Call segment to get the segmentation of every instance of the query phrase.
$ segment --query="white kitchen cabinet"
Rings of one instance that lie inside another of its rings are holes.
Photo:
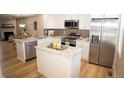
[[[88,41],[83,41],[83,48],[82,52],[83,50],[82,57],[83,59],[89,61],[89,41],[87,42]]]
[[[47,14],[49,15],[44,15],[44,28],[64,28],[64,17],[65,19],[64,15],[60,14]]]
[[[66,14],[65,16],[65,20],[78,20],[80,15],[78,14]]]
[[[34,47],[37,45],[36,39],[32,40],[34,39],[30,40],[31,39],[27,40],[29,39],[15,39],[16,43],[17,57],[19,59],[23,61],[23,62],[27,62],[25,61],[36,57],[36,52]]]
[[[90,46],[89,41],[85,40],[76,40],[76,47],[81,48],[81,55],[82,59],[87,60],[85,61],[89,61],[89,44]]]
[[[90,27],[90,19],[91,19],[89,14],[69,14],[71,15],[66,15],[65,19],[68,20],[79,20],[79,29],[88,29],[89,31]]]
[[[37,56],[37,60],[38,72],[46,76],[46,77],[55,78],[75,78],[79,77],[80,71],[80,69],[81,65],[80,67],[81,56],[81,52],[79,48],[67,47],[68,48],[62,51],[49,48],[48,48],[45,46],[37,46],[36,49]]]
[[[89,14],[82,14],[84,15],[79,15],[79,29],[84,29],[89,30],[90,28],[90,24],[91,18]]]
[[[44,28],[56,28],[63,29],[64,27],[64,20],[79,20],[79,29],[90,29],[90,15],[88,14],[47,14],[49,15],[44,15]]]
[[[117,18],[121,15],[117,14],[93,14],[92,13],[91,18]]]
[[[21,41],[16,41],[16,46],[17,54],[17,58],[25,62],[26,57],[25,50],[24,52],[25,48],[24,43],[20,42]]]

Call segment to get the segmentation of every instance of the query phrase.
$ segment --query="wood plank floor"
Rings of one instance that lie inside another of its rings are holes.
[[[11,45],[13,44],[6,42],[8,41],[0,41],[0,60],[2,68],[2,70],[4,77],[9,78],[45,78],[45,76],[39,73],[38,74],[37,67],[36,59],[29,60],[29,61],[25,63],[17,59],[16,49],[15,45]],[[85,61],[81,61],[81,68],[80,77],[83,78],[108,78],[111,76],[108,76],[108,71],[112,70],[111,69],[111,68],[104,67],[92,64],[89,64],[89,63]]]

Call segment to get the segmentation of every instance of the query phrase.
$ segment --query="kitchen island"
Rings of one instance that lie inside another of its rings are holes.
[[[35,46],[37,45],[37,38],[28,38],[26,39],[15,39],[16,44],[17,56],[18,59],[22,60],[22,62],[26,62],[28,60],[36,57],[36,51],[34,47]]]
[[[68,49],[62,50],[58,50],[50,48],[49,48],[45,45],[43,46],[36,46],[37,63],[38,68],[38,72],[39,72],[47,77],[51,77],[49,78],[53,77],[56,78],[61,77],[61,78],[65,77],[65,78],[73,77],[77,78],[75,77],[79,77],[80,72],[80,68],[81,54],[81,50],[80,48],[68,47],[66,48]]]

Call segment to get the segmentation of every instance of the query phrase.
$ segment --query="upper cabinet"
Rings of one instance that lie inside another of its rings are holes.
[[[118,14],[93,14],[92,13],[91,18],[119,18],[121,16]]]
[[[79,29],[90,29],[90,15],[86,14],[47,14],[49,15],[44,15],[44,28],[54,28],[63,29],[64,27],[64,20],[79,20]]]
[[[44,15],[44,28],[64,28],[64,16],[59,14],[47,14],[49,15]]]
[[[79,15],[79,29],[84,29],[89,30],[90,28],[90,21],[91,19],[89,14],[81,14],[83,15]]]

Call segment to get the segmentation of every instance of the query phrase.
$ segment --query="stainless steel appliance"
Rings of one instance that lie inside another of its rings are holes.
[[[116,43],[117,43],[118,33],[119,29],[118,29],[119,27],[118,18],[92,18],[91,20],[91,24],[90,39],[90,46],[89,61],[91,63],[97,64],[105,66],[112,67],[113,63],[114,56]]]
[[[65,20],[65,24],[64,22],[65,28],[70,29],[78,29],[79,27],[79,20]]]
[[[66,44],[73,47],[76,47],[76,39],[79,39],[81,35],[76,33],[71,33],[66,36],[67,37],[62,38],[61,43],[62,45],[66,45]]]
[[[28,60],[36,57],[36,51],[35,46],[37,46],[37,41],[31,41],[33,42],[29,42],[25,44],[26,57],[26,60]]]

